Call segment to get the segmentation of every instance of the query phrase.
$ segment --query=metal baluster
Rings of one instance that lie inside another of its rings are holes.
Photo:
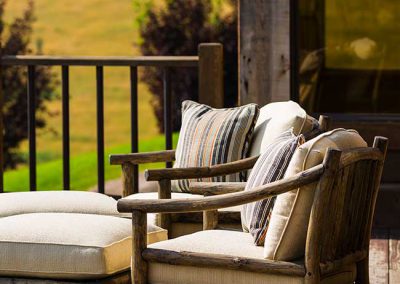
[[[131,66],[130,69],[131,99],[131,152],[134,153],[138,152],[138,71],[136,66]],[[134,173],[134,177],[133,192],[138,194],[139,190],[138,169],[138,165],[134,165],[133,169]]]
[[[96,72],[97,94],[97,149],[98,171],[98,193],[104,193],[104,79],[103,66],[96,66]]]
[[[69,66],[62,66],[62,129],[63,165],[63,190],[70,190],[70,123],[69,114],[70,116],[69,109]]]
[[[36,123],[35,106],[36,102],[35,81],[35,67],[31,65],[28,66],[27,100],[28,124],[28,129],[29,151],[29,175],[30,191],[36,191],[37,187],[37,183],[36,178],[37,178],[36,171]]]
[[[166,145],[166,149],[168,150],[172,149],[172,119],[171,112],[172,114],[171,95],[170,74],[170,68],[166,67],[163,71],[163,75],[164,99],[164,129]],[[167,169],[172,167],[172,162],[167,162],[166,165]]]

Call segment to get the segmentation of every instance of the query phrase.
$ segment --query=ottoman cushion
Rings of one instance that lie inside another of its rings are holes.
[[[106,277],[130,268],[131,249],[132,243],[131,238],[132,220],[118,217],[89,214],[57,213],[31,213],[0,218],[0,250],[2,255],[0,265],[0,275],[16,277],[34,277],[58,279],[92,279]],[[148,244],[167,239],[167,231],[156,226],[148,224]]]

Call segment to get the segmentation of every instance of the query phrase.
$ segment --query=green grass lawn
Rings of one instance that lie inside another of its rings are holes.
[[[127,56],[141,55],[134,44],[138,35],[134,23],[135,15],[131,0],[121,0],[115,1],[99,0],[72,1],[68,0],[35,0],[35,21],[31,49],[37,51],[36,42],[41,40],[43,44],[42,53],[48,55]],[[97,180],[96,145],[96,99],[95,67],[70,67],[70,89],[71,99],[70,103],[71,177],[71,185],[73,189],[86,189],[96,184]],[[119,67],[105,67],[105,145],[107,153],[129,152],[130,130],[129,117],[130,111],[129,98],[130,94],[129,77],[129,68]],[[46,104],[50,113],[44,115],[47,124],[46,128],[38,131],[37,139],[38,175],[37,180],[39,189],[60,189],[62,184],[61,100],[56,100]],[[157,130],[155,117],[150,103],[151,95],[144,84],[138,83],[139,96],[138,101],[139,115],[139,134],[141,150],[159,150],[164,148],[163,140]],[[28,189],[28,170],[26,166],[21,166],[16,170],[5,172],[5,189],[11,191],[20,191]],[[16,16],[20,16],[25,8],[27,1],[8,0],[5,9],[5,19],[7,23]],[[121,174],[118,166],[106,166],[106,179],[116,178]],[[27,153],[27,142],[23,142],[20,148],[22,153]],[[60,79],[60,68],[54,69]],[[60,95],[60,87],[56,92]]]
[[[84,190],[96,184],[97,182],[97,159],[96,152],[88,152],[71,157],[71,189],[76,190]],[[57,160],[39,163],[37,167],[37,186],[39,190],[62,190],[62,159],[55,159]],[[27,191],[29,187],[29,169],[25,166],[15,170],[6,172],[4,177],[5,191]],[[113,166],[109,165],[108,158],[108,154],[125,153],[129,153],[130,146],[128,144],[106,148],[105,162],[106,166],[105,170],[106,174],[106,180],[117,178],[121,176],[121,170],[119,166]],[[161,134],[151,139],[140,141],[139,146],[140,151],[144,152],[162,150],[165,146],[165,139]],[[148,168],[159,168],[166,165],[162,163],[155,163],[140,166],[141,170]],[[174,134],[174,142],[177,141],[178,134]]]
[[[72,56],[76,55],[103,56],[128,56],[141,55],[135,44],[138,34],[134,24],[135,14],[131,0],[120,0],[116,1],[102,0],[87,0],[81,1],[59,0],[35,0],[35,9],[36,21],[33,28],[33,34],[31,48],[36,51],[36,41],[43,40],[43,53],[47,55],[65,55]],[[70,67],[70,87],[71,99],[70,103],[71,125],[71,152],[73,156],[89,152],[95,152],[96,146],[96,99],[95,67]],[[129,68],[119,67],[107,67],[105,71],[105,141],[106,147],[111,149],[116,146],[129,143],[130,132],[129,117]],[[37,143],[38,157],[61,158],[62,153],[61,138],[61,100],[56,100],[47,104],[50,113],[45,116],[47,127],[38,132]],[[150,102],[151,96],[145,85],[140,82],[139,87],[139,134],[141,139],[148,139],[157,136],[156,120]],[[17,0],[8,0],[5,9],[5,19],[8,23],[14,17],[20,15],[26,6],[27,1]],[[20,149],[25,152],[28,146],[24,142]],[[60,76],[60,68],[55,68],[55,72]],[[60,94],[60,87],[56,92]]]

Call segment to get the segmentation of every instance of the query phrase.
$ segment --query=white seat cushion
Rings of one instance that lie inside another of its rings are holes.
[[[148,247],[162,249],[180,252],[181,251],[186,251],[204,253],[208,253],[228,255],[232,255],[240,257],[246,257],[250,258],[263,259],[263,247],[254,245],[252,237],[249,233],[223,230],[207,230],[165,241],[153,244]]]
[[[237,270],[233,270],[217,268],[200,267],[164,264],[164,263],[151,262],[149,265],[149,283],[200,284],[220,284],[225,283],[246,284],[267,283],[271,284],[294,283],[304,283],[303,277],[293,277],[281,275],[275,275],[263,273],[255,273]],[[206,253],[259,259],[263,259],[263,247],[253,245],[253,240],[250,234],[242,232],[227,231],[219,230],[209,230],[153,244],[148,247],[153,248],[167,250],[178,252],[189,252]],[[322,281],[322,283],[352,283],[355,278],[355,266],[351,266],[347,271],[337,274]]]
[[[58,279],[95,279],[105,277],[129,269],[131,253],[131,220],[118,217],[87,214],[57,213],[32,213],[0,218],[0,249],[1,253],[0,270],[0,276],[19,277],[34,277]],[[148,243],[167,239],[167,231],[153,225],[148,225]]]
[[[103,194],[93,192],[71,191],[40,191],[36,192],[20,192],[0,194],[0,217],[4,217],[21,214],[34,213],[58,213],[79,213],[120,216],[117,210],[117,203],[114,199]]]

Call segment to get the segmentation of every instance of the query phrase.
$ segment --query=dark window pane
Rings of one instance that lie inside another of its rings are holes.
[[[395,113],[400,112],[400,0],[300,0],[299,5],[299,76],[299,101],[310,112],[369,113]]]

